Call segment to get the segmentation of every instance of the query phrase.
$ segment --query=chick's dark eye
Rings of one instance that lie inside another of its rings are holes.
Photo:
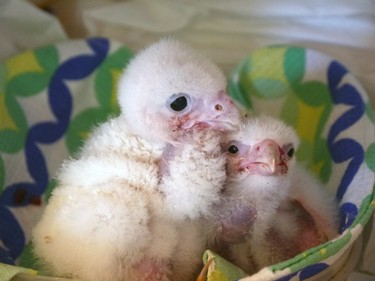
[[[228,152],[232,154],[236,154],[239,150],[237,146],[236,145],[232,145],[228,148]]]
[[[187,98],[184,96],[180,96],[173,100],[170,104],[170,108],[173,110],[178,112],[183,110],[187,107],[188,103]]]
[[[288,157],[292,158],[293,157],[295,152],[294,148],[290,148],[287,153]]]

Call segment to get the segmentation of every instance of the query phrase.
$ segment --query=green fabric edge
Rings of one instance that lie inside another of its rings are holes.
[[[37,275],[37,271],[34,270],[29,268],[22,267],[10,265],[2,263],[0,263],[0,280],[2,281],[6,281],[10,280],[16,276],[18,274],[22,273],[32,275]]]

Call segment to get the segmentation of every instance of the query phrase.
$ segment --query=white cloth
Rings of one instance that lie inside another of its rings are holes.
[[[373,105],[375,108],[375,2],[368,0],[359,0],[354,2],[349,0],[334,0],[330,1],[314,0],[301,1],[289,0],[281,2],[277,0],[235,0],[231,1],[221,0],[186,0],[182,1],[164,0],[133,0],[114,3],[96,8],[92,7],[83,11],[83,18],[90,34],[107,36],[122,42],[136,51],[163,36],[172,35],[194,46],[200,51],[205,53],[221,66],[227,74],[246,56],[257,48],[275,44],[292,44],[315,49],[331,56],[347,66],[350,70],[361,82],[368,92]]]
[[[55,43],[66,40],[67,38],[63,29],[57,19],[50,15],[41,11],[32,5],[28,1],[20,0],[0,0],[0,61],[1,61],[10,56],[26,50],[48,44]]]

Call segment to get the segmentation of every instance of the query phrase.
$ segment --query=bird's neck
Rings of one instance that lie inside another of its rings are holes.
[[[273,208],[277,208],[282,201],[288,196],[290,187],[288,181],[286,181],[286,178],[276,177],[269,177],[259,176],[255,177],[251,176],[237,181],[233,181],[228,184],[229,188],[227,192],[233,197],[243,198],[248,200],[249,204],[255,206],[257,210],[268,209]]]

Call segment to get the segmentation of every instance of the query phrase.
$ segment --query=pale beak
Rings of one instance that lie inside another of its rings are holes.
[[[281,159],[281,152],[279,145],[275,141],[266,139],[254,145],[249,153],[246,158],[242,159],[239,165],[239,171],[252,174],[257,174],[265,176],[278,175],[280,170],[279,167],[282,162]]]
[[[184,125],[187,127],[195,127],[203,129],[210,128],[221,131],[235,131],[239,129],[241,121],[240,114],[230,96],[226,94],[223,90],[216,99],[211,100],[206,104],[201,104],[197,106],[201,107],[196,111],[200,113],[199,115],[192,116],[190,122]]]

